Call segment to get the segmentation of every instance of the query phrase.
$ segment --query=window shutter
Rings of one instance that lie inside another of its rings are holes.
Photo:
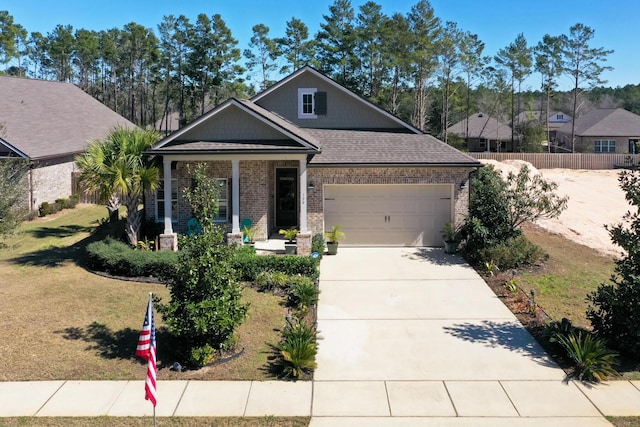
[[[327,113],[327,92],[316,92],[315,95],[315,114],[318,115],[326,115]]]

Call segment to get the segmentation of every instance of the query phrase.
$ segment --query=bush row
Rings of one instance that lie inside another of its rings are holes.
[[[43,202],[38,209],[39,215],[41,217],[56,213],[63,209],[70,209],[75,208],[79,201],[79,194],[75,194],[66,199],[62,198],[56,199],[54,203]]]
[[[239,247],[231,263],[233,268],[238,272],[240,280],[247,281],[255,281],[259,274],[264,271],[279,272],[289,275],[303,275],[315,280],[319,278],[318,258],[298,256],[257,255],[254,249],[248,246]]]
[[[147,251],[135,250],[125,243],[107,237],[105,240],[91,243],[87,246],[88,260],[88,267],[94,270],[105,272],[112,275],[128,277],[150,277],[159,278],[174,270],[178,259],[177,253],[172,251]]]

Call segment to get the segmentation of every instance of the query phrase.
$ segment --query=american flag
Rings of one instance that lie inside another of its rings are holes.
[[[153,307],[152,296],[150,292],[147,310],[142,328],[139,337],[135,355],[140,357],[148,361],[148,366],[145,387],[145,399],[150,400],[155,409],[157,399],[156,380],[156,331]]]

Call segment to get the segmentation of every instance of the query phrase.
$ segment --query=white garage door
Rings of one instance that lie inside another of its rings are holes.
[[[325,230],[330,230],[333,225],[342,224],[346,237],[342,244],[350,246],[442,246],[441,230],[445,223],[452,220],[452,185],[324,185],[324,208]]]

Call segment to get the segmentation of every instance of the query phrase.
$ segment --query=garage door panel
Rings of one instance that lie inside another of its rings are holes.
[[[337,224],[342,224],[346,237],[343,245],[352,246],[442,246],[440,231],[445,223],[451,220],[451,202],[452,186],[443,184],[431,185],[327,185],[324,189],[325,202],[324,213],[326,230]]]

